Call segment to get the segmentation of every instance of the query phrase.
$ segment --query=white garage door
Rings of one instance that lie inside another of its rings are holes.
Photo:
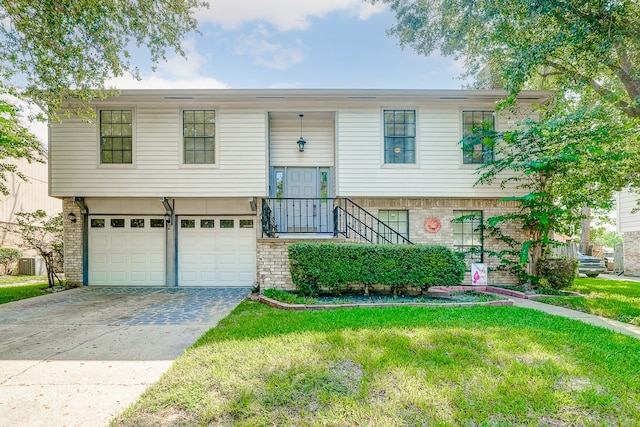
[[[94,216],[89,218],[89,285],[165,286],[165,220],[161,217]]]
[[[256,277],[256,240],[254,218],[248,217],[179,217],[178,222],[178,284],[184,286],[251,287]]]

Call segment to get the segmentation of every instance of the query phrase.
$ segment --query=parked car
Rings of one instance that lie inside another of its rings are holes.
[[[589,277],[597,277],[601,273],[605,272],[607,268],[606,267],[605,260],[600,258],[586,255],[578,252],[578,273],[582,273]]]

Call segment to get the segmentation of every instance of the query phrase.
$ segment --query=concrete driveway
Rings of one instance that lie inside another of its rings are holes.
[[[146,387],[157,380],[183,351],[240,303],[249,293],[249,288],[153,288],[85,287],[54,294],[0,305],[0,426],[104,426],[119,412],[136,400]]]

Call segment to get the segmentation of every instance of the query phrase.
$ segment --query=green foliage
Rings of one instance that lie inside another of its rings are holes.
[[[509,249],[500,253],[490,252],[489,256],[497,256],[504,268],[517,272],[523,281],[537,278],[537,261],[548,255],[551,247],[558,243],[549,238],[551,231],[562,231],[571,227],[583,218],[582,207],[587,206],[602,209],[610,209],[613,203],[612,194],[627,184],[625,166],[640,163],[639,153],[628,145],[637,135],[633,123],[617,122],[617,126],[611,126],[611,119],[616,117],[612,109],[605,106],[590,108],[579,108],[569,112],[574,105],[558,103],[556,109],[543,114],[539,121],[525,120],[517,129],[495,134],[492,138],[499,155],[479,167],[477,185],[488,185],[498,182],[503,189],[509,188],[515,195],[501,200],[518,202],[519,208],[516,212],[486,218],[488,234],[506,244]],[[516,222],[524,232],[526,239],[503,232],[503,225]]]
[[[408,286],[425,289],[434,285],[447,286],[459,285],[464,277],[465,265],[461,255],[441,246],[403,245],[376,245],[317,243],[296,243],[289,246],[289,255],[292,279],[298,291],[306,295],[315,295],[324,290],[339,294],[349,285],[363,285],[366,291],[371,285],[381,285],[388,286],[395,293],[401,288]]]
[[[2,304],[20,300],[34,297],[47,294],[44,290],[47,286],[46,282],[40,284],[36,284],[24,286],[12,286],[0,287],[0,304]]]
[[[602,227],[591,228],[590,237],[592,244],[604,246],[613,248],[617,245],[623,242],[622,236],[617,232],[612,230],[608,230]]]
[[[538,262],[538,275],[539,279],[538,286],[542,288],[549,288],[558,290],[567,288],[571,285],[576,277],[578,262],[576,259],[545,259]]]
[[[169,1],[147,0],[126,1],[116,0],[76,0],[72,2],[51,1],[35,3],[29,0],[0,1],[0,19],[4,23],[0,28],[0,78],[6,87],[13,80],[27,82],[22,95],[38,104],[50,116],[59,112],[63,97],[71,95],[82,102],[104,94],[101,90],[106,80],[129,73],[139,78],[137,67],[131,59],[145,53],[140,47],[145,47],[153,64],[166,59],[167,51],[174,51],[183,54],[180,41],[184,35],[197,29],[197,22],[191,14],[194,9],[208,6],[206,2],[198,0],[179,0]]]
[[[635,0],[608,1],[554,0],[539,1],[515,0],[507,2],[500,0],[487,0],[480,3],[466,0],[368,0],[373,3],[388,3],[396,16],[397,23],[387,33],[398,38],[402,46],[409,46],[426,57],[434,51],[464,59],[467,72],[478,77],[477,83],[482,87],[503,87],[511,92],[513,99],[524,86],[534,84],[538,87],[570,89],[575,93],[593,93],[602,101],[609,103],[630,117],[640,117],[640,43],[640,4]]]
[[[0,265],[2,268],[1,274],[8,274],[12,268],[22,255],[21,251],[17,249],[13,248],[6,248],[2,247],[0,250]]]
[[[29,213],[27,212],[20,212],[16,214],[18,229],[24,241],[24,246],[36,250],[40,256],[44,259],[47,272],[49,286],[53,288],[56,278],[61,285],[62,283],[61,279],[56,274],[62,270],[64,253],[63,246],[63,224],[62,213],[52,217],[48,217],[47,213],[41,210]]]
[[[44,148],[38,139],[21,125],[19,119],[19,109],[4,99],[0,99],[0,194],[9,195],[9,190],[6,185],[7,179],[7,174],[13,173],[23,180],[28,181],[27,177],[18,170],[16,165],[11,161],[14,159],[24,159],[30,162],[44,162]],[[2,90],[2,86],[0,81],[0,96],[6,95],[6,91]]]

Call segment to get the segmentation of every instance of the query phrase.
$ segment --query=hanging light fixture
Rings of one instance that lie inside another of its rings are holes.
[[[300,152],[304,152],[304,149],[306,142],[303,137],[302,134],[302,126],[303,126],[302,122],[304,114],[299,114],[300,120],[300,129],[301,127],[300,133],[301,135],[298,141],[297,140],[298,147]]]

